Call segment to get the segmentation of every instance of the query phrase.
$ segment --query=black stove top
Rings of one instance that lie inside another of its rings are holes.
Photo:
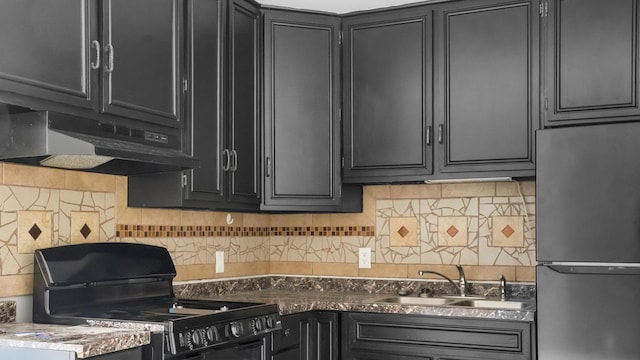
[[[138,303],[132,304],[120,304],[104,307],[88,307],[78,308],[74,311],[55,314],[58,317],[65,317],[99,319],[126,321],[147,322],[151,323],[182,319],[195,316],[220,314],[225,313],[232,315],[237,314],[240,310],[248,308],[262,308],[266,304],[258,303],[209,300],[179,299],[169,301],[161,301],[143,304]]]
[[[172,282],[175,275],[175,268],[168,251],[164,248],[149,245],[126,243],[95,243],[89,244],[69,245],[35,251],[33,321],[43,323],[74,324],[87,323],[91,320],[106,320],[120,323],[127,322],[157,323],[163,325],[161,345],[163,352],[169,356],[194,352],[221,345],[259,337],[281,328],[277,305],[273,304],[211,300],[179,299],[174,296]]]

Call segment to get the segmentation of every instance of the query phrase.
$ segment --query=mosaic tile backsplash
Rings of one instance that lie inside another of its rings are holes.
[[[372,278],[417,278],[418,269],[430,269],[456,277],[455,264],[463,264],[469,280],[494,280],[503,273],[509,281],[535,282],[535,182],[499,182],[452,184],[386,185],[364,187],[363,212],[359,214],[298,214],[282,215],[226,213],[221,212],[130,208],[126,205],[127,190],[125,177],[0,163],[0,297],[30,294],[33,268],[33,250],[40,247],[96,241],[124,241],[160,245],[168,248],[179,272],[176,280],[192,280],[275,274],[280,275],[337,276]],[[358,269],[358,249],[362,247],[372,248],[372,268]],[[215,256],[217,251],[224,251],[225,269],[223,273],[215,273]]]

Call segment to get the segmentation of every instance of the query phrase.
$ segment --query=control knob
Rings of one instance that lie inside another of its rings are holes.
[[[194,330],[191,335],[191,341],[193,345],[200,345],[202,340],[198,331],[196,330]]]
[[[257,333],[263,330],[263,323],[262,325],[261,319],[257,318],[250,321],[252,331]]]
[[[217,341],[218,341],[219,337],[218,330],[215,326],[210,326],[212,327],[207,328],[206,333],[206,337],[209,342],[213,343]]]
[[[270,329],[274,327],[274,321],[272,317],[270,316],[266,316],[265,319],[265,324],[267,329]]]
[[[242,324],[238,322],[232,322],[230,326],[231,333],[235,338],[242,336],[243,330]]]

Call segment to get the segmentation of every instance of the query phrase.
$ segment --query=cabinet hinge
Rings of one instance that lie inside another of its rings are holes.
[[[541,2],[539,6],[540,10],[540,16],[543,17],[547,17],[548,15],[548,2],[544,1],[545,2]]]
[[[344,170],[344,166],[345,160],[343,156],[341,159],[341,166]]]
[[[544,110],[547,111],[548,109],[548,98],[545,97],[544,100]]]
[[[183,92],[187,92],[188,90],[188,81],[187,79],[183,79]]]
[[[186,174],[182,174],[182,187],[186,187],[188,185],[188,181],[187,176]]]
[[[341,46],[343,43],[343,33],[341,30],[339,33],[339,45]]]

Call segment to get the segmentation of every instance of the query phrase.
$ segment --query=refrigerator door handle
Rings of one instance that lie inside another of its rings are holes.
[[[605,264],[607,263],[599,264],[559,264],[551,264],[545,265],[550,269],[556,272],[566,274],[585,274],[589,275],[593,274],[608,275],[640,275],[640,268],[639,264]]]

